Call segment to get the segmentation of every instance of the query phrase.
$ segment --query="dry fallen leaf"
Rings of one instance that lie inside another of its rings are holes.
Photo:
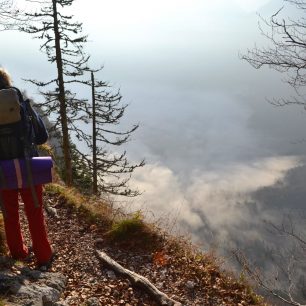
[[[153,263],[158,266],[163,266],[167,265],[168,261],[168,256],[162,251],[158,251],[160,252],[155,252],[153,255]]]

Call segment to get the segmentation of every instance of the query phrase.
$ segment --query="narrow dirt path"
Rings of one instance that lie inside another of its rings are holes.
[[[186,306],[257,305],[265,305],[246,287],[220,271],[210,259],[190,260],[188,256],[184,257],[177,256],[176,251],[166,246],[161,252],[160,257],[154,259],[154,255],[148,251],[130,248],[119,247],[102,239],[103,235],[95,225],[89,225],[71,208],[63,204],[61,199],[53,196],[52,198],[45,197],[44,201],[49,205],[57,209],[58,218],[45,215],[50,239],[57,255],[52,267],[51,271],[63,273],[69,280],[61,300],[72,306],[80,306],[87,305],[96,306],[98,301],[102,306],[133,306],[145,306],[149,305],[157,306],[155,301],[140,289],[132,287],[128,280],[124,279],[102,265],[95,255],[95,249],[100,248],[124,267],[142,275],[150,280],[157,288],[165,293],[170,297]],[[23,226],[26,240],[30,243],[26,222],[21,212]],[[35,263],[31,262],[30,267],[35,268]]]
[[[145,293],[131,287],[129,281],[116,277],[114,273],[102,267],[95,254],[95,249],[96,241],[99,237],[99,233],[97,233],[93,227],[91,228],[74,213],[69,208],[62,206],[58,203],[52,203],[52,207],[56,207],[58,214],[57,218],[46,216],[46,220],[50,239],[57,255],[52,267],[51,271],[62,272],[68,279],[68,283],[62,299],[69,305],[74,306],[86,305],[86,302],[91,298],[97,298],[102,306],[111,305],[156,305]],[[30,243],[29,235],[22,211],[21,210],[22,222],[26,240]],[[30,264],[34,269],[34,262]],[[50,202],[49,198],[44,200]]]

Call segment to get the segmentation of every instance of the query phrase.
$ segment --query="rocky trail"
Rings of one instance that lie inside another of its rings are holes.
[[[126,306],[135,305],[143,306],[150,305],[160,305],[142,289],[132,285],[128,279],[118,275],[99,260],[96,254],[96,250],[101,250],[124,267],[145,277],[159,289],[173,299],[186,306],[207,305],[264,305],[256,300],[246,287],[234,281],[228,276],[222,276],[209,261],[201,267],[203,274],[198,272],[200,262],[190,260],[188,256],[178,258],[173,250],[165,245],[163,249],[158,252],[146,251],[145,249],[128,247],[111,243],[104,237],[103,229],[96,225],[88,223],[72,208],[64,204],[60,197],[52,196],[45,196],[45,201],[56,213],[46,214],[46,220],[49,232],[49,236],[56,253],[56,257],[50,270],[46,273],[37,272],[34,261],[19,266],[15,264],[9,267],[10,273],[18,277],[30,275],[24,282],[29,285],[43,286],[49,284],[56,296],[52,302],[50,298],[41,298],[38,302],[26,300],[22,302],[22,294],[17,294],[18,290],[7,292],[5,297],[11,304],[6,305],[67,305],[76,306],[89,305],[93,306],[122,305]],[[27,228],[21,205],[21,215],[25,238],[30,245]],[[48,276],[56,277],[54,281],[46,280]]]

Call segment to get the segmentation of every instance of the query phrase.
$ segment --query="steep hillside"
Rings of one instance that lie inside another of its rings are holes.
[[[218,261],[210,254],[204,254],[194,248],[182,239],[171,237],[154,226],[144,222],[140,213],[135,215],[125,215],[119,211],[112,209],[110,205],[94,198],[85,197],[73,189],[68,189],[63,186],[51,184],[46,187],[45,194],[45,202],[47,206],[47,222],[51,241],[58,254],[50,272],[59,272],[67,277],[67,285],[61,296],[60,303],[53,305],[159,305],[154,298],[144,290],[133,285],[123,276],[118,275],[101,263],[96,254],[96,250],[102,250],[124,267],[145,277],[169,297],[185,305],[265,305],[260,297],[254,294],[247,285],[235,279],[220,269]],[[23,214],[22,217],[26,239],[30,243]],[[26,264],[30,269],[35,270],[35,264],[33,260]],[[5,300],[9,300],[12,293],[6,292]],[[16,274],[21,273],[15,268]]]

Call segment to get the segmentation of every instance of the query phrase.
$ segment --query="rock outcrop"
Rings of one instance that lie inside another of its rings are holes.
[[[0,294],[7,297],[6,305],[11,306],[23,305],[24,306],[51,306],[55,305],[59,306],[64,305],[58,302],[63,291],[66,285],[66,277],[60,273],[46,272],[42,272],[38,270],[32,270],[27,267],[23,267],[15,271],[5,270],[0,272]]]

